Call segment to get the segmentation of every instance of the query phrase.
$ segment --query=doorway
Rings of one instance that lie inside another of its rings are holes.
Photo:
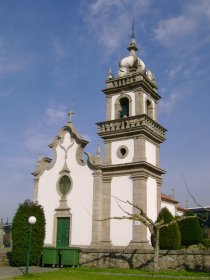
[[[69,246],[69,241],[70,223],[70,218],[62,217],[61,218],[57,218],[57,232],[56,247],[61,248],[68,248]]]

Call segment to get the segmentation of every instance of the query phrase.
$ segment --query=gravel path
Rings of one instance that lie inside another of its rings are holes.
[[[15,276],[22,275],[23,275],[25,271],[25,267],[16,267],[7,266],[3,267],[0,267],[0,279],[7,279]],[[50,271],[54,270],[58,270],[59,268],[42,267],[32,266],[29,269],[29,273],[37,273]]]

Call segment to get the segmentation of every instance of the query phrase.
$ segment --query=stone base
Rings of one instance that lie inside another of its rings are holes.
[[[149,250],[153,249],[153,248],[149,242],[147,241],[130,241],[128,248],[131,249],[138,249]]]

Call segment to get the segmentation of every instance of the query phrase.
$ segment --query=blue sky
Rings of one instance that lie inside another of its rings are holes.
[[[104,81],[111,66],[116,76],[119,60],[126,55],[131,31],[132,16],[136,18],[135,33],[137,42],[140,49],[139,56],[155,74],[159,87],[159,93],[162,97],[159,107],[159,123],[167,129],[167,141],[161,146],[161,167],[167,171],[162,188],[162,193],[169,194],[174,187],[177,198],[184,207],[187,199],[190,206],[195,206],[186,189],[183,178],[183,173],[191,191],[201,205],[210,205],[210,82],[210,2],[206,0],[131,0],[93,0],[89,1],[47,0],[0,0],[0,175],[0,217],[12,219],[19,203],[32,198],[33,186],[33,172],[39,156],[54,157],[48,145],[60,129],[68,120],[67,113],[72,109],[75,113],[73,120],[76,128],[90,143],[85,150],[95,153],[99,139],[96,133],[96,122],[105,120],[105,97],[101,91],[105,86]]]

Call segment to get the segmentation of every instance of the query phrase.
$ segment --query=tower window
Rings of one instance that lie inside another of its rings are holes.
[[[153,109],[152,104],[150,100],[147,100],[146,103],[146,113],[149,117],[153,119]]]
[[[129,117],[127,116],[129,116],[129,99],[126,97],[122,98],[120,100],[120,106],[121,108],[119,112],[119,118]]]

